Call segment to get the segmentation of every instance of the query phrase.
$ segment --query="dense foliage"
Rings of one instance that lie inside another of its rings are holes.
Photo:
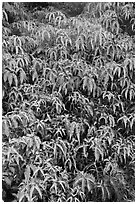
[[[58,201],[78,202],[91,201],[134,201],[134,191],[135,145],[134,141],[135,137],[135,69],[134,65],[135,53],[135,3],[86,3],[81,14],[73,17],[54,7],[36,8],[28,9],[30,5],[26,3],[3,3],[2,35],[3,57],[2,82],[3,88],[3,98],[2,102],[3,110],[2,164],[3,172],[3,201],[31,201],[35,202]],[[71,8],[75,7],[72,2]]]

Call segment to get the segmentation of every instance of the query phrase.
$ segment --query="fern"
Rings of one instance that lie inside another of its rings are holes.
[[[3,201],[30,202],[85,202],[134,201],[135,139],[135,46],[135,4],[131,2],[118,2],[67,3],[25,3],[4,2],[2,9],[3,14],[2,21],[2,47],[3,51],[2,62],[2,139],[3,197]],[[77,16],[72,14],[82,8],[83,12]]]

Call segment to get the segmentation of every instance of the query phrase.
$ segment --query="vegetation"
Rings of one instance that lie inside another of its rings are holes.
[[[117,201],[134,201],[135,191],[134,175],[135,165],[135,69],[134,63],[135,57],[135,4],[131,2],[109,3],[86,3],[78,16],[70,15],[74,3],[64,3],[62,7],[58,2],[50,5],[31,7],[30,3],[22,3],[4,2],[3,7],[2,32],[3,64],[2,75],[3,95],[2,104],[3,108],[2,133],[2,167],[3,201],[36,202],[60,202]]]

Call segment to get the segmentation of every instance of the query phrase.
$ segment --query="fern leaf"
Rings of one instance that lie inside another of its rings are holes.
[[[13,80],[13,74],[11,73],[9,73],[8,77],[8,81],[11,87]]]
[[[76,127],[76,123],[74,122],[71,123],[70,132],[70,139],[71,139],[74,133]]]

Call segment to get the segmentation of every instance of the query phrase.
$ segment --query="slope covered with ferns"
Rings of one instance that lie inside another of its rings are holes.
[[[3,54],[2,61],[3,65],[2,72],[3,98],[2,102],[3,110],[2,130],[3,136],[2,151],[3,183],[3,200],[7,201],[46,202],[52,201],[56,202],[63,201],[73,202],[102,201],[134,201],[134,178],[135,124],[135,69],[134,65],[135,55],[135,7],[134,3],[86,3],[81,14],[73,17],[54,7],[28,9],[30,3],[3,3],[2,38]]]

